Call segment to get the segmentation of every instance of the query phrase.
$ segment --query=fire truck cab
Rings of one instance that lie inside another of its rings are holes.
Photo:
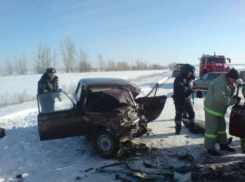
[[[215,52],[214,55],[209,55],[203,54],[201,58],[198,59],[200,59],[199,70],[199,76],[202,77],[205,73],[210,72],[227,72],[231,69],[228,65],[226,61],[227,59],[230,64],[231,60],[230,58],[225,58],[225,56],[221,55],[215,55]]]

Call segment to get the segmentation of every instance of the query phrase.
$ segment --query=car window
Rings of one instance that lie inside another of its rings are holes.
[[[223,74],[224,73],[217,73],[216,76],[216,78]]]
[[[245,80],[245,71],[240,71],[240,75],[239,73],[240,76],[239,76],[244,82]]]
[[[202,79],[206,80],[208,76],[208,74],[204,74],[206,75],[203,75]]]
[[[240,75],[245,76],[245,71],[240,71]]]
[[[210,80],[216,79],[215,78],[215,74],[208,74],[208,75],[207,79]]]
[[[73,106],[73,104],[69,97],[63,92],[51,92],[53,93],[42,94],[38,95],[38,102],[39,108],[40,113],[47,113],[71,109]]]

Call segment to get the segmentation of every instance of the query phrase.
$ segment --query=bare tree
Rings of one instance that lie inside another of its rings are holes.
[[[62,57],[63,62],[65,66],[66,72],[73,72],[75,65],[76,60],[75,59],[76,54],[75,45],[71,40],[70,37],[66,37],[68,38],[65,38],[64,43],[61,43],[61,47]]]
[[[46,64],[46,68],[49,67],[51,67],[52,60],[51,57],[51,48],[47,46],[45,48]]]
[[[103,56],[100,54],[98,54],[99,67],[102,72],[105,67],[104,64]]]
[[[25,55],[23,53],[22,57],[20,57],[16,59],[15,60],[15,69],[17,73],[18,74],[23,75],[27,74],[27,60]]]
[[[11,61],[9,60],[7,60],[6,63],[6,71],[7,75],[12,75],[14,71],[14,67]]]
[[[38,46],[37,50],[36,57],[34,60],[34,68],[35,72],[39,74],[44,72],[46,68],[51,66],[51,49],[49,47],[44,45],[40,43]]]
[[[170,70],[174,70],[175,66],[177,63],[175,62],[171,63],[168,65],[168,66]]]
[[[57,50],[54,50],[53,55],[53,66],[55,69],[57,61],[57,57],[59,54],[55,51]]]
[[[147,64],[146,62],[143,62],[139,60],[138,59],[135,63],[135,66],[133,66],[134,71],[135,70],[144,70],[148,69]]]
[[[118,62],[117,65],[117,70],[121,71],[125,71],[130,69],[130,67],[128,63],[126,62]]]
[[[117,71],[117,67],[115,61],[111,60],[109,60],[107,64],[107,70],[110,71]]]
[[[79,64],[78,62],[79,66],[79,71],[82,72],[87,72],[91,70],[91,66],[89,62],[88,61],[88,52],[84,51],[81,49],[80,48],[79,54],[80,52],[79,57]]]
[[[164,67],[158,64],[153,64],[149,66],[149,69],[156,70],[164,69]]]

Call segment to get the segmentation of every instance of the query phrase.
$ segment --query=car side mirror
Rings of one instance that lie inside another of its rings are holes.
[[[71,110],[71,113],[72,117],[77,118],[80,114],[80,112],[79,107],[78,109],[75,105]]]

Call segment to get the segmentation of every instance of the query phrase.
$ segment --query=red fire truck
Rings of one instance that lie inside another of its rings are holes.
[[[199,75],[200,77],[204,75],[205,73],[210,72],[227,72],[231,69],[228,65],[226,61],[227,59],[230,64],[231,60],[230,58],[225,58],[225,56],[221,55],[216,55],[214,52],[214,55],[207,55],[203,54],[201,58],[198,59],[200,59],[199,70]]]

